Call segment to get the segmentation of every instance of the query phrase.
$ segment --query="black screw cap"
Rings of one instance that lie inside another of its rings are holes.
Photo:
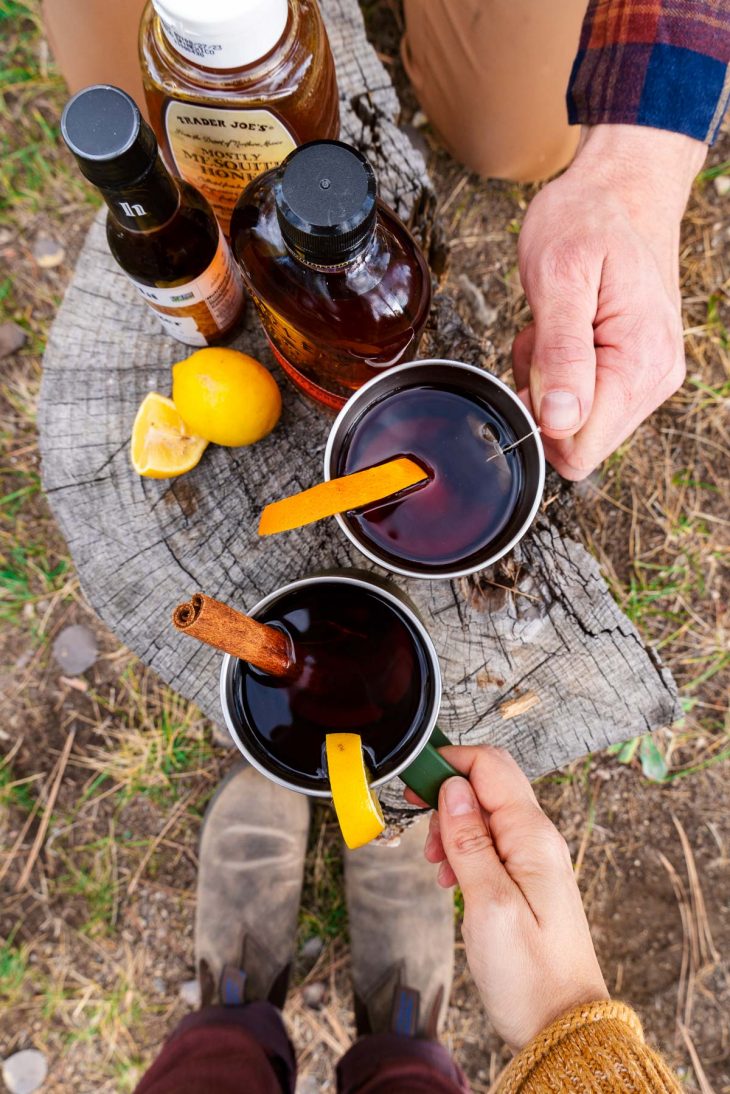
[[[311,264],[325,266],[339,265],[353,258],[365,246],[373,231],[376,214],[376,179],[372,168],[366,158],[352,147],[340,141],[318,140],[302,145],[291,152],[278,169],[274,183],[274,191],[279,225],[285,241],[296,256]]]
[[[83,89],[71,98],[64,109],[61,120],[61,132],[65,142],[77,161],[82,172],[91,183],[102,189],[115,189],[131,185],[145,175],[157,160],[157,143],[153,131],[143,118],[133,99],[122,90],[111,85],[97,84]]]

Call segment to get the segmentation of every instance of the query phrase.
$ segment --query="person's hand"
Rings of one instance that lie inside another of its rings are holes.
[[[520,236],[518,249],[520,276],[535,321],[517,335],[512,353],[515,382],[541,428],[548,460],[563,477],[575,480],[585,477],[623,442],[645,418],[682,385],[685,370],[678,276],[679,227],[692,181],[707,154],[705,144],[681,134],[631,125],[601,125],[587,129],[577,156],[564,174],[544,187],[531,202]]]
[[[463,934],[469,966],[493,1026],[509,1045],[518,1051],[552,1021],[572,1006],[609,998],[596,956],[566,842],[540,808],[529,782],[508,753],[488,746],[452,747],[440,749],[445,758],[468,778],[452,777],[441,786],[438,813],[432,813],[424,854],[429,861],[441,863],[437,880],[443,887],[459,883],[464,899]],[[409,790],[405,795],[412,803],[420,800]]]

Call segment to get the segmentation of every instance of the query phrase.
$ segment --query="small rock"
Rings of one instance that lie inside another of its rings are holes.
[[[96,661],[98,654],[98,649],[93,631],[84,625],[72,625],[63,629],[53,643],[53,655],[57,663],[64,673],[69,676],[77,676],[91,667]]]
[[[324,947],[324,941],[320,938],[314,935],[304,943],[300,950],[300,955],[305,961],[309,961],[313,964],[320,955]]]
[[[32,247],[32,254],[38,266],[43,269],[50,269],[59,266],[63,261],[65,257],[65,250],[61,243],[46,234],[39,234]]]
[[[89,685],[88,681],[81,677],[69,677],[62,675],[59,678],[60,683],[67,687],[85,694],[89,690]]]
[[[577,495],[583,499],[589,499],[595,495],[600,489],[601,483],[601,477],[600,472],[594,471],[587,477],[572,484],[572,488]]]
[[[4,1060],[2,1067],[2,1077],[9,1094],[30,1094],[39,1089],[46,1077],[48,1069],[45,1055],[40,1051],[33,1049],[27,1049],[14,1054]]]
[[[457,280],[460,288],[469,306],[475,321],[485,329],[492,327],[496,321],[498,314],[498,308],[487,304],[482,290],[465,274],[460,274]]]
[[[297,1080],[296,1094],[321,1094],[322,1087],[320,1083],[315,1077],[310,1075]]]
[[[27,340],[27,332],[17,324],[11,321],[0,324],[0,359],[10,355],[16,352],[24,346]]]
[[[319,981],[305,985],[302,991],[302,998],[304,1003],[311,1008],[315,1009],[321,1006],[324,1001],[327,990],[326,983]]]
[[[197,979],[184,981],[180,986],[179,991],[179,996],[182,1001],[193,1009],[199,1009],[201,1004],[201,998],[200,985]]]
[[[404,132],[412,146],[426,159],[429,154],[429,144],[423,132],[412,125],[405,124],[400,127],[402,132]]]
[[[400,833],[396,832],[391,826],[387,826],[377,840],[378,847],[396,849],[401,846],[401,838]]]
[[[730,176],[724,175],[719,175],[714,180],[714,186],[718,196],[726,196],[730,191]]]
[[[163,978],[159,977],[154,977],[152,983],[153,989],[157,994],[164,995],[167,993],[167,983]]]
[[[419,110],[414,113],[411,123],[415,128],[421,128],[427,125],[429,122],[427,115],[423,111]]]

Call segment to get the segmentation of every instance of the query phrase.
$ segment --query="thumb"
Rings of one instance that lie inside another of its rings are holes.
[[[503,893],[506,888],[514,886],[495,849],[485,816],[467,779],[457,776],[445,781],[441,788],[439,798],[439,825],[441,839],[446,857],[463,892],[465,905],[492,898],[497,891]]]
[[[573,436],[588,419],[593,404],[596,370],[593,323],[597,301],[591,294],[579,296],[580,289],[576,288],[571,292],[533,302],[535,328],[530,371],[530,394],[540,427],[548,437],[559,439]]]

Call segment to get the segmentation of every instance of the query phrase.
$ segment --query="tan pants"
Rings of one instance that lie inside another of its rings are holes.
[[[72,94],[91,83],[109,83],[120,87],[133,97],[142,112],[146,112],[138,55],[139,24],[146,0],[43,0],[42,9],[43,20],[53,56]]]
[[[579,127],[568,127],[565,94],[588,0],[404,0],[406,30],[402,45],[403,61],[422,108],[455,158],[484,177],[507,178],[518,181],[534,181],[548,177],[567,165],[573,155],[579,138]]]
[[[529,180],[545,178],[569,163],[578,141],[578,127],[567,127],[565,92],[587,0],[404,0],[406,31],[402,48],[404,63],[422,107],[454,156],[482,176]],[[43,0],[43,15],[54,56],[73,93],[91,82],[111,82],[126,89],[145,111],[137,53],[138,28],[144,0]]]

